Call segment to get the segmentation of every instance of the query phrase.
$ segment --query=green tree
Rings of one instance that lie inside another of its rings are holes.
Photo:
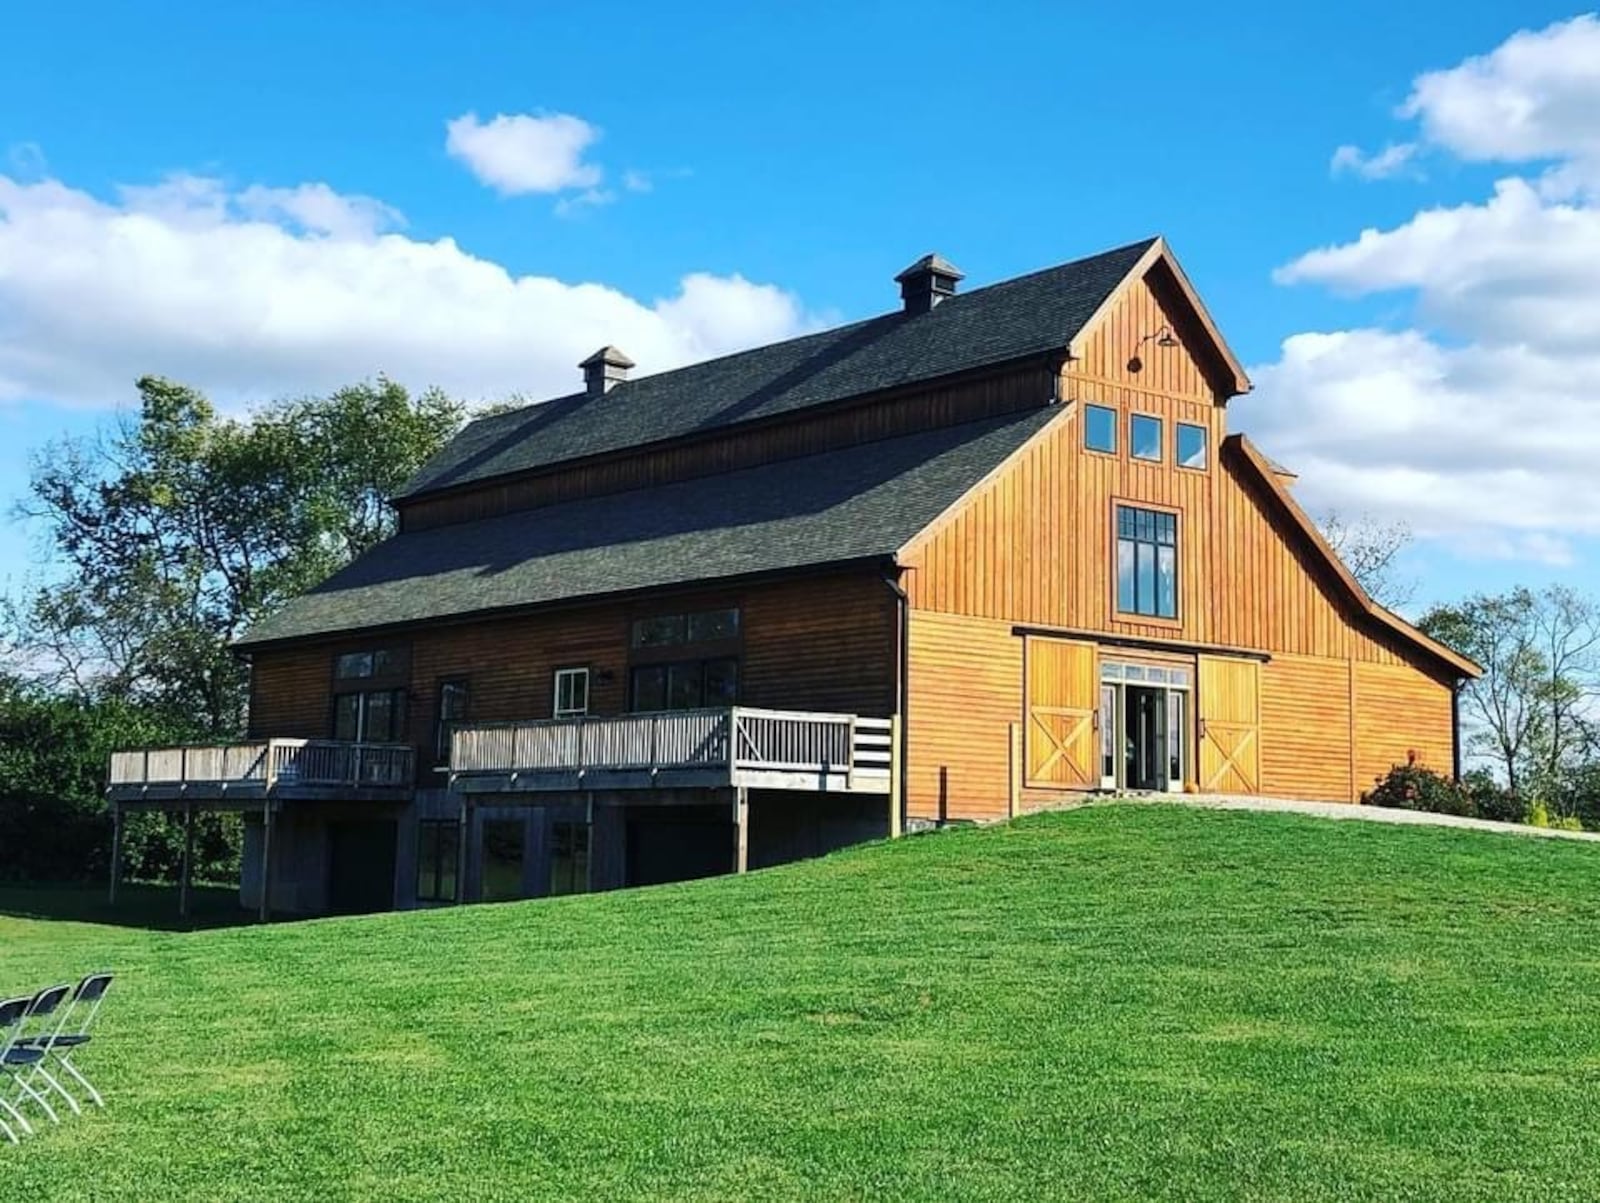
[[[1567,779],[1595,749],[1592,709],[1600,679],[1600,605],[1562,585],[1540,591],[1518,588],[1502,595],[1474,595],[1458,605],[1435,607],[1418,624],[1425,632],[1474,659],[1485,670],[1481,678],[1464,686],[1463,699],[1471,749],[1493,761],[1513,791],[1534,794],[1554,802],[1566,794]]]
[[[328,396],[277,402],[244,419],[221,416],[199,391],[158,377],[139,380],[140,409],[97,438],[51,444],[36,457],[25,514],[43,525],[55,574],[12,608],[12,626],[28,660],[51,683],[83,698],[125,700],[192,719],[205,737],[236,736],[242,724],[247,675],[227,646],[256,618],[319,581],[390,533],[393,520],[385,499],[456,432],[463,408],[436,390],[414,396],[388,379],[350,386]]]

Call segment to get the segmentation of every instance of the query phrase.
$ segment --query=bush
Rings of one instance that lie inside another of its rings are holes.
[[[1471,817],[1479,816],[1472,794],[1451,780],[1416,763],[1414,756],[1409,756],[1406,764],[1394,766],[1385,776],[1377,779],[1373,788],[1362,795],[1362,802],[1368,805]]]
[[[1469,773],[1462,779],[1461,788],[1470,800],[1478,816],[1485,819],[1506,822],[1523,823],[1528,821],[1528,806],[1524,799],[1501,785],[1486,771],[1479,769]]]

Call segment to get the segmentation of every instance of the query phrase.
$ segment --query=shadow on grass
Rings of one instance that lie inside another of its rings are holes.
[[[178,914],[178,887],[169,885],[124,883],[115,906],[108,902],[105,886],[81,884],[0,884],[0,917],[50,921],[67,921],[174,932],[219,928],[250,923],[256,918],[254,912],[240,907],[237,888],[218,886],[196,886],[191,889],[191,913],[186,918]]]

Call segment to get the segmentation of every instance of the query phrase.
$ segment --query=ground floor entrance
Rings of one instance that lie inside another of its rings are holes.
[[[1260,658],[1029,635],[1024,640],[1021,788],[1040,791],[1089,790],[1144,792],[1254,793],[1259,791],[1260,745]]]

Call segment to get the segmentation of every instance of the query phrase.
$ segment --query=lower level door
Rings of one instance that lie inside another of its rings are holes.
[[[1164,791],[1168,788],[1167,705],[1166,689],[1127,684],[1125,690],[1125,784],[1128,789],[1144,791]]]

